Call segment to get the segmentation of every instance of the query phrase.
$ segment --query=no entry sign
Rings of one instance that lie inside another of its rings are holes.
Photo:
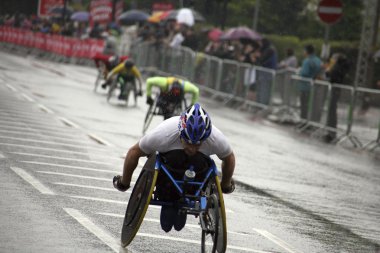
[[[321,0],[319,4],[317,12],[318,12],[318,15],[322,21],[328,24],[332,24],[338,21],[342,16],[342,4],[340,0]]]

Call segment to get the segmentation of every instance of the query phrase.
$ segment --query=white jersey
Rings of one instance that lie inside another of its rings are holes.
[[[143,137],[140,139],[139,144],[140,149],[146,154],[151,154],[157,152],[163,153],[174,150],[183,149],[182,144],[180,140],[178,124],[179,124],[179,116],[175,116],[166,120],[159,124],[156,128],[149,132]],[[220,130],[213,125],[212,128],[211,134],[201,145],[199,151],[205,155],[210,156],[215,154],[221,159],[226,157],[232,153],[232,150],[226,138]]]

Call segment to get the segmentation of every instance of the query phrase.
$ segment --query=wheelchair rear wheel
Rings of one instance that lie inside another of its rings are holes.
[[[210,252],[215,253],[223,253],[226,251],[227,243],[227,235],[226,218],[224,202],[219,180],[217,176],[214,179],[210,180],[206,190],[208,197],[208,202],[207,211],[202,214],[199,218],[203,219],[207,227],[202,229],[202,238],[201,247],[202,253]]]
[[[118,85],[118,80],[117,78],[113,80],[109,88],[107,96],[107,102],[109,102],[112,97],[113,96],[116,89]]]
[[[131,243],[135,236],[144,218],[146,212],[148,208],[155,186],[157,178],[158,172],[155,168],[155,158],[156,158],[153,154],[148,160],[144,166],[137,180],[130,197],[127,208],[123,224],[121,236],[121,243],[122,247],[126,247]]]
[[[144,120],[143,130],[143,134],[145,134],[145,133],[149,127],[155,113],[157,106],[157,101],[158,99],[156,98],[153,104],[149,106],[149,107]]]

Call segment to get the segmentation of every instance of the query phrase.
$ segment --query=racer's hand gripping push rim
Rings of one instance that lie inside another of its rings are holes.
[[[121,234],[121,244],[124,248],[131,243],[137,232],[142,222],[149,205],[172,205],[172,201],[167,202],[157,199],[155,189],[158,173],[161,170],[170,180],[176,190],[183,198],[178,202],[181,206],[181,211],[191,214],[199,218],[202,231],[202,235],[201,248],[202,252],[216,252],[221,253],[226,251],[227,239],[226,217],[222,191],[217,173],[217,169],[214,162],[209,158],[211,166],[206,170],[202,181],[193,181],[189,182],[181,180],[175,180],[171,174],[170,170],[161,163],[160,154],[150,156],[143,168],[135,185],[131,194],[127,208]],[[187,194],[185,189],[187,184],[195,188],[195,194]]]

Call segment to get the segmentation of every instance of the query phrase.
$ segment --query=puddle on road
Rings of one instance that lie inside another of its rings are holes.
[[[351,230],[342,225],[335,223],[322,215],[311,211],[287,201],[277,197],[272,194],[257,188],[243,184],[237,183],[238,187],[234,193],[235,197],[242,199],[245,202],[257,208],[263,209],[268,216],[284,226],[287,230],[291,230],[304,237],[319,241],[321,244],[326,246],[327,252],[348,253],[379,253],[380,246],[373,241],[356,234]]]

